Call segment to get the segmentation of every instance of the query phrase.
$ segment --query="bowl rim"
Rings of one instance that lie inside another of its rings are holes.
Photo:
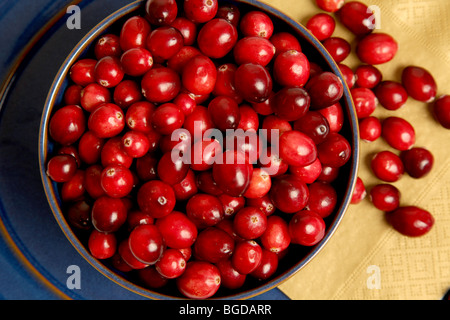
[[[109,269],[103,263],[92,256],[74,233],[65,218],[57,199],[55,183],[45,174],[46,170],[45,164],[48,152],[48,126],[53,108],[61,87],[66,79],[71,65],[76,61],[98,36],[117,21],[141,7],[146,0],[136,0],[120,8],[103,19],[84,36],[70,52],[60,67],[53,81],[45,101],[40,123],[38,145],[38,159],[41,178],[47,201],[57,222],[67,239],[83,258],[100,273],[124,288],[144,297],[156,300],[168,299],[172,300],[185,299],[156,292],[135,284]],[[246,4],[271,14],[291,27],[300,36],[317,50],[333,73],[339,77],[344,87],[344,93],[342,98],[345,102],[344,107],[349,125],[351,137],[352,154],[350,160],[350,172],[345,193],[339,207],[335,209],[334,218],[327,227],[327,231],[323,239],[311,249],[301,260],[278,276],[257,287],[248,289],[231,295],[210,298],[210,300],[243,300],[252,298],[270,290],[282,284],[301,270],[322,250],[333,235],[340,224],[350,204],[353,189],[356,183],[360,157],[359,129],[355,106],[348,86],[340,69],[322,44],[305,26],[288,15],[268,4],[255,0],[227,0],[226,2]]]

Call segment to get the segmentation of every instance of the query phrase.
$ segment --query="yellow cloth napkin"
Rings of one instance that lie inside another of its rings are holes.
[[[278,288],[294,300],[325,299],[331,300],[370,299],[434,300],[441,299],[450,286],[450,130],[443,129],[433,118],[428,105],[410,99],[402,109],[389,112],[379,105],[374,114],[382,119],[391,115],[403,117],[412,123],[416,131],[416,146],[426,147],[434,154],[435,162],[432,172],[423,179],[416,180],[406,175],[395,184],[402,193],[402,205],[416,205],[430,211],[435,219],[435,225],[429,233],[419,238],[409,238],[398,233],[385,222],[383,213],[374,208],[368,197],[361,203],[350,207],[334,235],[325,247],[310,263]],[[417,65],[428,69],[434,76],[439,88],[438,95],[450,93],[450,22],[450,0],[360,0],[367,5],[375,5],[380,8],[381,28],[376,32],[387,32],[399,42],[399,52],[391,62],[378,66],[383,73],[384,79],[400,81],[401,71],[406,65]],[[297,21],[305,24],[309,17],[322,11],[316,7],[314,0],[262,0],[267,4],[278,9]],[[372,143],[361,143],[361,158],[359,175],[364,181],[368,190],[379,182],[371,172],[369,163],[374,153],[383,150],[395,151],[382,138]],[[355,37],[338,22],[334,36],[340,36],[355,44]],[[353,68],[361,63],[353,54],[343,62]]]

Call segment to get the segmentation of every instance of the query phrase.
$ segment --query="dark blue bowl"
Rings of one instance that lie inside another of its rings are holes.
[[[101,35],[116,30],[129,17],[136,14],[143,14],[144,0],[131,3],[115,12],[102,21],[85,36],[72,51],[62,65],[49,91],[43,111],[39,135],[39,162],[42,181],[49,204],[56,220],[67,238],[80,254],[95,268],[102,274],[119,285],[142,296],[152,299],[184,299],[175,287],[170,286],[160,291],[150,290],[141,286],[132,276],[119,272],[103,261],[98,260],[91,256],[86,246],[86,241],[71,226],[67,221],[61,207],[58,185],[52,182],[45,173],[47,157],[52,153],[53,144],[49,136],[48,127],[51,115],[63,102],[63,94],[69,83],[68,71],[73,63],[89,54],[96,39]],[[317,255],[331,238],[341,221],[350,203],[352,191],[356,182],[359,160],[358,124],[356,114],[348,87],[344,85],[344,96],[340,102],[343,108],[345,116],[345,123],[340,133],[351,143],[353,149],[350,161],[340,169],[340,175],[334,183],[339,199],[334,213],[325,219],[327,230],[323,239],[313,247],[305,247],[299,246],[289,250],[285,257],[280,260],[280,264],[276,273],[271,279],[263,282],[249,279],[243,287],[236,291],[228,291],[221,288],[213,298],[218,299],[249,299],[278,286],[298,272]],[[270,15],[273,21],[276,30],[290,31],[298,36],[302,46],[302,50],[310,60],[318,64],[325,70],[333,72],[340,77],[341,81],[345,84],[344,79],[337,65],[322,45],[305,27],[283,13],[266,4],[254,0],[224,1],[218,2],[230,2],[238,6],[242,14],[251,10],[260,10]],[[301,286],[314,286],[314,283],[302,283]]]

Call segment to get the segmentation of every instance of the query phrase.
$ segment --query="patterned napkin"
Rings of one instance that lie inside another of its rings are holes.
[[[411,122],[416,130],[416,146],[426,147],[434,154],[435,162],[432,172],[420,180],[413,179],[405,174],[402,179],[394,184],[402,193],[402,205],[416,205],[430,211],[435,219],[435,225],[429,233],[419,238],[410,238],[397,233],[385,222],[383,213],[374,208],[368,197],[359,204],[350,207],[335,234],[321,252],[307,265],[279,288],[292,299],[298,300],[321,299],[348,300],[352,299],[403,300],[440,300],[450,287],[450,130],[443,129],[433,118],[428,105],[411,99],[398,111],[388,111],[379,105],[374,114],[382,119],[392,115],[400,116]],[[383,72],[383,79],[399,81],[402,69],[409,65],[417,65],[426,68],[433,74],[438,85],[438,95],[450,93],[450,22],[450,0],[361,0],[365,5],[378,5],[381,29],[375,31],[389,33],[399,42],[399,52],[393,61],[377,67]],[[267,4],[280,10],[303,24],[313,15],[321,11],[316,6],[314,0],[262,0]],[[361,159],[359,176],[363,179],[368,190],[379,182],[371,172],[369,163],[374,153],[383,150],[395,151],[381,138],[374,143],[361,143]],[[335,34],[348,40],[354,45],[355,37],[338,23]],[[361,64],[353,54],[342,62],[353,68]]]

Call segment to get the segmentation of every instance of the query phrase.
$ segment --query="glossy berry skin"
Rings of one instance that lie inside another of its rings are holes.
[[[70,202],[77,201],[83,199],[85,191],[85,170],[79,168],[72,177],[67,181],[62,184],[61,191],[61,198],[63,202]]]
[[[152,68],[154,63],[153,56],[150,51],[144,48],[133,48],[128,50],[121,55],[120,61],[124,70],[125,74],[135,77],[138,77],[143,75]]]
[[[149,133],[153,131],[152,122],[152,117],[153,113],[156,108],[154,104],[147,101],[140,101],[133,104],[127,108],[125,116],[126,118],[126,124],[129,129],[139,131],[145,133]]]
[[[406,236],[413,237],[419,237],[424,235],[429,232],[432,228],[435,222],[434,218],[429,211],[423,209],[415,206],[403,206],[405,207],[400,207],[395,210],[391,212],[386,213],[386,218],[388,222],[392,225],[395,230]]]
[[[130,130],[124,134],[122,139],[123,143],[123,147],[126,153],[130,156],[134,158],[139,158],[145,155],[149,151],[150,147],[150,143],[147,137],[143,132]]]
[[[357,115],[359,119],[365,118],[371,116],[375,110],[378,104],[378,100],[372,90],[367,88],[352,88],[351,91],[352,99],[353,99]]]
[[[123,25],[120,32],[120,46],[124,52],[130,49],[135,48],[141,48],[145,47],[145,42],[147,37],[151,31],[151,27],[149,23],[145,18],[138,16],[133,16],[126,21]]]
[[[280,90],[275,94],[274,98],[273,110],[276,115],[282,119],[289,121],[295,121],[301,118],[306,114],[309,109],[310,105],[310,98],[308,93],[305,89],[298,87],[285,87]]]
[[[244,36],[256,36],[268,39],[273,35],[274,27],[272,21],[268,15],[260,11],[250,11],[244,15],[241,19],[239,26],[240,30]]]
[[[406,90],[401,83],[394,81],[387,80],[382,82],[374,88],[374,92],[376,95],[380,104],[387,110],[397,110],[406,104],[408,98],[408,94]]]
[[[436,97],[437,91],[437,86],[436,82],[434,78],[429,71],[421,67],[415,66],[409,66],[403,69],[402,74],[401,81],[409,96],[416,100],[423,102],[429,103],[434,101]]]
[[[272,184],[273,185],[269,194],[272,201],[276,208],[283,212],[290,214],[301,210],[306,207],[309,199],[309,190],[307,186],[303,181],[296,177],[292,175],[287,174],[273,179]]]
[[[340,63],[344,61],[349,55],[351,51],[351,46],[349,42],[345,39],[340,37],[331,37],[327,39],[325,39],[322,43],[324,47],[325,47],[332,57],[337,63]]]
[[[269,39],[272,44],[274,45],[276,50],[275,55],[276,56],[286,51],[293,50],[301,52],[302,48],[300,43],[298,39],[292,34],[288,32],[286,32],[280,31],[273,34],[271,38]]]
[[[147,1],[146,0],[145,9],[146,14],[145,17],[151,24],[159,26],[164,25],[169,25],[176,19],[178,12],[178,8],[176,0],[151,0]]]
[[[270,63],[276,52],[276,48],[269,40],[265,38],[258,37],[252,36],[254,37],[245,37],[238,40],[233,50],[233,54],[236,62],[239,65],[249,63],[259,64],[263,66],[267,66]]]
[[[70,155],[56,155],[51,157],[47,164],[46,173],[53,181],[61,183],[68,181],[74,176],[78,168],[78,166],[74,157]]]
[[[273,85],[273,81],[271,75],[267,69],[260,65],[251,63],[247,63],[239,66],[235,73],[235,84],[237,92],[246,100],[251,103],[257,103],[262,102],[269,98],[272,91]]]
[[[143,77],[141,81],[142,94],[149,102],[156,103],[163,103],[168,102],[175,98],[180,91],[181,87],[181,83],[180,76],[176,72],[169,68],[165,67],[151,68]]]
[[[355,182],[355,187],[353,191],[351,200],[351,204],[357,204],[361,202],[366,197],[367,193],[367,191],[365,185],[363,181],[360,177],[357,177],[356,184]]]
[[[216,18],[209,21],[204,25],[203,25],[199,31],[197,39],[197,43],[200,50],[203,54],[211,58],[217,59],[222,58],[230,52],[231,52],[238,39],[238,33],[236,27],[224,19]]]
[[[290,50],[282,53],[278,55],[275,59],[273,67],[273,74],[274,80],[282,86],[299,87],[303,87],[309,79],[310,75],[310,66],[309,61],[305,54],[299,51],[294,50]]]
[[[118,85],[123,79],[125,74],[122,66],[118,57],[110,56],[106,56],[98,61],[95,67],[94,76],[97,83],[107,88],[112,88]]]
[[[330,132],[332,132],[339,133],[343,126],[344,120],[344,112],[341,104],[339,102],[337,103],[325,108],[317,110],[320,113],[326,118],[330,128]]]
[[[335,12],[336,12],[340,9],[341,9],[344,4],[344,0],[317,0],[315,1],[318,7],[323,10],[330,13]]]
[[[222,220],[224,219],[224,213],[223,206],[219,199],[215,196],[207,194],[202,194],[198,193],[200,194],[195,195],[189,199],[186,205],[186,216],[193,221],[197,228],[202,229],[216,225]]]
[[[348,65],[341,63],[339,63],[338,66],[349,89],[351,89],[355,86],[357,78],[354,72]]]
[[[166,135],[170,134],[177,129],[179,129],[183,126],[185,118],[184,114],[175,104],[168,102],[170,103],[165,103],[157,107],[153,114],[152,123],[155,130],[162,135]]]
[[[372,65],[361,65],[356,68],[355,72],[356,76],[356,85],[359,87],[365,88],[372,89],[378,85],[382,80],[382,75],[379,69]]]
[[[264,168],[254,168],[248,189],[246,191],[243,196],[248,199],[251,198],[260,198],[266,195],[270,191],[271,185],[271,178],[268,172],[265,171]]]
[[[356,53],[359,59],[364,63],[371,65],[377,65],[386,63],[392,60],[395,56],[398,50],[398,44],[390,35],[383,33],[373,33],[366,36],[359,41],[356,49]]]
[[[91,83],[95,82],[95,77],[94,75],[95,71],[95,67],[98,61],[99,60],[87,58],[86,59],[82,59],[75,62],[70,69],[69,76],[74,83],[83,87],[84,87]]]
[[[228,129],[237,129],[240,121],[240,111],[238,103],[232,98],[227,96],[216,96],[208,105],[208,110],[214,123],[216,128],[220,130],[225,131]]]
[[[94,48],[94,52],[96,59],[100,59],[106,56],[115,56],[120,57],[122,50],[120,46],[120,40],[118,35],[111,33],[110,34],[106,34],[99,38],[95,44]]]
[[[375,28],[375,20],[372,11],[364,4],[358,1],[350,1],[345,4],[341,8],[338,13],[341,23],[349,30],[353,33],[358,36],[362,36],[371,33]]]
[[[175,159],[172,158],[172,152],[165,152],[159,160],[157,167],[157,173],[160,180],[170,185],[176,184],[180,182],[185,178],[187,174],[189,169],[189,165],[183,161],[182,157],[178,157]]]
[[[66,105],[80,105],[81,101],[81,92],[83,88],[82,86],[76,84],[72,84],[67,87],[64,93],[64,97],[63,100]]]
[[[276,208],[273,203],[269,195],[270,194],[268,194],[264,196],[259,198],[254,198],[246,199],[246,205],[248,206],[252,206],[258,208],[268,216],[272,215],[276,210]]]
[[[289,232],[291,239],[291,243],[299,244],[305,246],[311,246],[315,245],[322,240],[325,234],[326,225],[322,217],[313,211],[308,210],[304,210],[294,214],[289,222],[288,226]]]
[[[216,16],[218,9],[218,0],[185,0],[183,6],[186,17],[196,23],[204,23],[212,19]]]
[[[330,184],[326,182],[321,181],[317,181],[307,186],[309,190],[309,199],[306,208],[320,215],[323,219],[331,215],[336,207],[338,200],[338,196],[335,188]]]
[[[127,220],[128,230],[130,231],[136,227],[136,226],[146,224],[154,224],[155,220],[154,218],[153,218],[149,215],[138,210],[130,210],[127,216]]]
[[[82,135],[86,129],[86,118],[83,112],[82,108],[76,105],[67,105],[57,110],[51,117],[49,125],[49,134],[52,139],[56,142],[62,145],[70,145],[77,141]]]
[[[255,239],[259,238],[265,231],[267,227],[267,217],[259,208],[253,207],[245,207],[235,214],[233,221],[233,228],[237,235],[243,238],[248,240]]]
[[[176,28],[169,26],[160,26],[152,31],[149,35],[146,40],[146,47],[151,53],[156,62],[160,62],[161,63],[169,59],[175,55],[184,45],[184,40],[182,35]]]
[[[411,149],[415,143],[416,139],[415,131],[412,125],[406,120],[402,118],[398,117],[391,116],[382,121],[382,136],[390,146],[398,150],[403,151]]]
[[[433,111],[434,116],[439,123],[443,128],[450,129],[450,96],[448,95],[443,95],[439,97],[438,97],[433,105],[432,109]]]
[[[260,239],[262,244],[263,248],[274,253],[279,253],[283,251],[289,247],[291,240],[289,233],[288,224],[284,219],[277,215],[273,215],[267,218],[267,227]]]
[[[164,287],[169,281],[170,280],[164,277],[156,270],[155,266],[148,266],[137,270],[139,280],[142,281],[142,285],[147,288],[156,289]]]
[[[101,185],[107,195],[113,198],[122,198],[128,195],[132,190],[134,186],[134,179],[131,170],[121,165],[111,165],[104,168],[101,174],[100,179]]]
[[[352,148],[350,144],[345,137],[338,133],[330,133],[326,140],[317,146],[318,157],[320,160],[323,166],[340,167],[344,165],[350,160],[352,152]]]
[[[310,79],[305,87],[309,93],[311,98],[311,110],[317,110],[322,109],[330,106],[338,102],[342,98],[343,94],[343,85],[340,79],[334,74],[330,72],[321,72]]]
[[[231,23],[236,27],[237,27],[240,20],[240,16],[241,14],[239,9],[236,5],[229,3],[222,3],[224,4],[219,4],[219,7],[216,16],[217,18],[221,18],[226,20]]]
[[[181,276],[177,278],[176,283],[178,290],[186,297],[192,299],[206,299],[214,295],[219,289],[221,282],[220,270],[214,265],[208,262],[202,261],[191,261],[187,263],[185,272]]]
[[[157,226],[163,237],[166,245],[171,248],[180,249],[190,247],[193,245],[198,235],[198,231],[196,225],[188,218],[186,214],[178,211],[174,211],[168,215],[163,217],[156,220],[155,225]]]
[[[101,174],[103,170],[103,166],[99,164],[95,164],[86,168],[85,173],[85,189],[87,193],[91,198],[96,199],[107,194],[105,192],[101,184]]]
[[[126,221],[127,217],[127,209],[124,203],[121,199],[112,198],[107,196],[103,196],[97,199],[96,199],[92,207],[91,217],[93,226],[99,231],[108,233],[117,231]]]
[[[399,207],[400,205],[401,194],[397,187],[391,184],[380,183],[374,186],[370,191],[370,199],[374,206],[378,209],[382,211],[387,212],[393,211]]]
[[[239,104],[243,102],[243,98],[237,93],[236,88],[234,82],[234,76],[236,71],[238,67],[235,63],[225,63],[218,66],[217,71],[217,78],[215,86],[212,92],[213,96],[227,96],[232,98]]]
[[[322,41],[331,37],[335,31],[336,23],[335,19],[330,15],[326,13],[318,13],[313,16],[308,20],[306,24],[306,28],[309,29],[312,34],[320,41]]]
[[[279,145],[280,157],[290,165],[297,166],[305,166],[310,164],[316,160],[317,156],[317,148],[313,140],[307,135],[299,131],[292,130],[286,132],[282,134],[279,141]]]
[[[198,189],[196,184],[195,175],[193,171],[189,169],[185,177],[178,183],[172,185],[176,198],[177,201],[182,201],[187,200],[198,192]]]
[[[198,236],[193,248],[193,253],[196,259],[206,261],[213,263],[216,263],[222,260],[228,259],[232,254],[234,250],[235,244],[234,239],[225,231],[219,228],[215,227],[209,227],[199,232]]]
[[[421,147],[415,147],[408,150],[402,152],[400,156],[405,168],[405,172],[409,174],[412,178],[418,179],[422,178],[429,174],[433,167],[434,163],[434,157],[432,153],[428,149]]]
[[[127,154],[123,147],[123,143],[121,137],[117,136],[107,140],[106,141],[101,151],[100,158],[101,164],[105,167],[112,164],[120,164],[128,168],[130,168],[133,162],[133,158]]]
[[[222,260],[215,264],[218,269],[219,269],[221,277],[221,286],[228,289],[236,289],[241,288],[244,284],[246,280],[247,276],[239,273],[240,272],[236,271],[232,265],[231,258],[226,260]]]
[[[161,218],[171,213],[175,207],[176,201],[175,195],[173,190],[171,186],[161,181],[157,180],[152,180],[147,182],[140,187],[138,191],[137,198],[138,205],[140,209],[144,212],[148,213],[154,218]]]
[[[305,183],[310,184],[316,181],[320,175],[322,171],[322,165],[319,159],[317,158],[312,164],[305,166],[289,166],[289,171],[292,175],[296,176],[305,182]]]
[[[93,112],[100,104],[111,102],[111,94],[108,88],[106,88],[96,83],[91,83],[82,89],[80,95],[81,95],[79,104],[82,108],[88,112]]]
[[[242,274],[248,274],[252,272],[257,268],[261,261],[262,257],[262,249],[260,245],[256,241],[252,240],[245,240],[236,244],[234,253],[231,258],[232,264],[237,271]]]
[[[128,240],[128,244],[131,252],[138,260],[145,264],[152,265],[156,263],[160,258],[164,251],[165,246],[163,237],[155,225],[147,224],[136,226],[130,233]]]
[[[144,263],[137,259],[131,251],[130,248],[128,238],[126,238],[119,243],[118,249],[117,251],[122,261],[132,270],[138,270],[146,268],[150,265]]]
[[[185,271],[186,265],[186,261],[184,257],[180,251],[176,249],[168,248],[170,249],[165,250],[159,260],[155,263],[155,267],[158,272],[164,277],[168,279],[173,279],[179,277]]]
[[[367,142],[372,142],[377,140],[381,135],[382,127],[381,122],[377,117],[373,116],[370,116],[366,118],[360,119],[359,123],[360,135],[360,139]]]
[[[117,247],[117,241],[115,233],[105,233],[94,229],[91,232],[89,236],[88,243],[89,252],[96,258],[102,260],[110,258],[115,254]]]
[[[94,133],[97,137],[102,138],[111,138],[117,135],[122,132],[125,127],[125,115],[123,111],[120,107],[115,104],[111,103],[105,103],[93,111],[89,116],[87,124],[90,131]]]
[[[304,133],[312,139],[316,145],[324,141],[328,136],[330,132],[330,128],[327,120],[320,112],[316,111],[307,111],[305,115],[296,121],[295,121],[293,125],[293,129]]]
[[[279,258],[277,254],[268,250],[263,249],[261,261],[259,265],[254,271],[250,273],[250,276],[257,279],[257,280],[262,281],[266,280],[270,278],[274,275],[277,270],[279,261]]]
[[[142,94],[139,85],[136,81],[132,80],[124,80],[118,84],[114,89],[113,98],[114,103],[121,107],[121,108],[126,109],[131,105],[142,100]]]
[[[388,182],[395,182],[399,180],[403,176],[404,172],[404,166],[399,156],[390,151],[385,150],[377,153],[371,161],[371,166],[372,170],[376,177],[383,181]]]
[[[219,200],[221,201],[224,209],[225,217],[225,218],[229,218],[234,216],[240,209],[244,208],[246,203],[246,199],[243,197],[233,197],[226,194],[222,194],[218,196]]]
[[[217,78],[217,71],[216,67],[213,62],[210,58],[204,55],[197,55],[190,60],[183,69],[181,78],[183,86],[190,92],[199,95],[203,95],[210,94],[213,90],[215,86]]]

